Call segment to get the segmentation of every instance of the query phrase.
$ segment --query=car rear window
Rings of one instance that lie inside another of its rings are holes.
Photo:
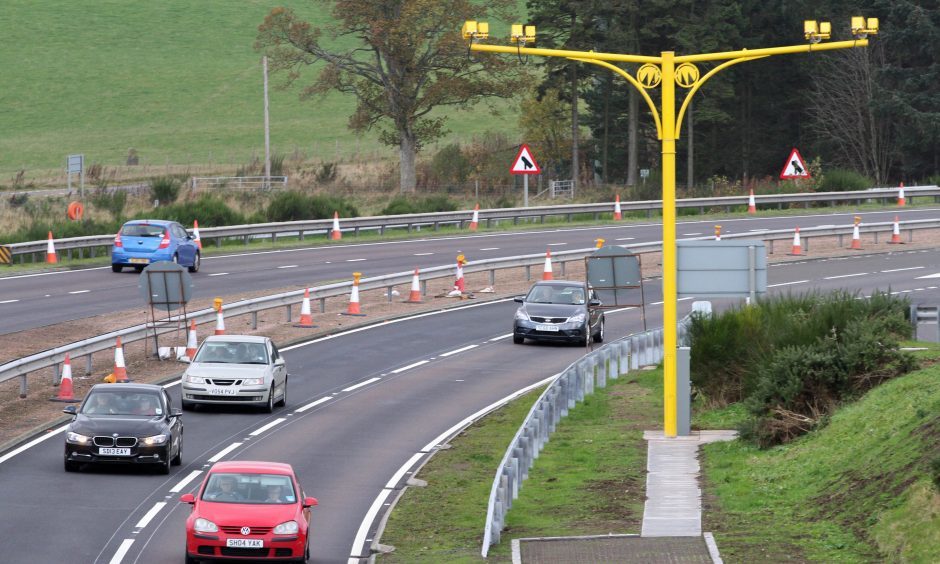
[[[163,237],[165,229],[162,226],[141,224],[128,224],[123,227],[121,233],[126,236],[137,237]]]

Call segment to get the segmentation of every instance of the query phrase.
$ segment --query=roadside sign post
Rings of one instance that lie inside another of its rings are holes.
[[[68,191],[71,192],[71,178],[73,173],[78,173],[80,178],[80,198],[83,199],[84,195],[84,177],[83,154],[78,154],[76,155],[69,155],[67,158],[67,181]]]
[[[528,176],[534,174],[540,174],[541,170],[531,153],[528,145],[522,144],[510,170],[511,174],[518,175],[523,175],[524,181],[524,198],[523,207],[528,207]]]

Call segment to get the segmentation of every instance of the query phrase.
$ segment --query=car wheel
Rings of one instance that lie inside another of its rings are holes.
[[[188,411],[195,410],[195,404],[191,402],[183,401],[182,400],[181,407],[183,411]]]
[[[111,267],[113,272],[118,273],[122,272],[123,266],[119,264],[112,264]]]
[[[172,261],[174,264],[178,264],[179,263],[179,259],[178,254],[174,253],[173,258],[172,256]]]
[[[158,467],[158,473],[161,474],[166,475],[170,473],[171,465],[171,461],[169,447],[166,454],[163,460]]]
[[[179,442],[178,449],[176,456],[172,459],[171,464],[175,466],[179,466],[182,462],[182,457],[181,459],[183,444],[183,438],[181,434]]]
[[[183,550],[185,555],[184,560],[185,564],[196,564],[200,561],[195,558],[191,556],[188,552],[188,551]]]
[[[586,322],[583,328],[583,335],[578,341],[580,345],[585,347],[589,345],[591,341],[591,329],[589,323]]]
[[[513,337],[513,343],[518,344],[523,344],[525,339],[525,337],[521,335],[518,335],[514,334]]]
[[[593,339],[595,343],[602,343],[604,340],[604,326],[605,322],[602,316],[599,323],[599,328],[597,333],[595,334]]]
[[[277,405],[282,407],[286,407],[287,391],[287,379],[286,377],[283,386],[283,392],[281,400],[277,403]]]
[[[267,403],[265,405],[263,409],[266,413],[272,413],[274,409],[274,387],[273,382],[269,391]]]
[[[144,267],[142,266],[134,266],[134,270],[139,273],[143,271]]]
[[[64,468],[66,472],[77,472],[79,468],[79,463],[70,461],[66,458],[64,461]]]
[[[194,273],[198,272],[200,267],[201,260],[200,253],[197,252],[194,257],[193,265],[188,267],[189,272]]]

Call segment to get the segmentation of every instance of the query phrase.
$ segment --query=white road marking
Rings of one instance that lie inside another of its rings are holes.
[[[618,238],[614,240],[616,241],[626,241],[635,240],[635,238],[633,237],[624,237],[622,238]]]
[[[420,453],[420,452],[413,455],[392,477],[384,487],[388,489],[394,489],[397,484],[413,465],[424,456],[425,453]]]
[[[397,374],[424,364],[431,362],[428,360],[422,360],[403,367],[397,369],[390,372],[392,374]]]
[[[358,262],[368,260],[364,258],[357,258],[355,259],[347,259],[346,262]]]
[[[932,274],[918,277],[915,279],[923,279],[940,278],[940,273],[934,273],[936,274]]]
[[[209,277],[222,276],[230,274],[227,272],[221,272],[219,273],[214,273],[206,275]]]
[[[216,462],[232,451],[236,449],[243,444],[240,442],[236,442],[231,444],[218,453],[212,457],[207,460],[212,463]]]
[[[550,243],[546,245],[550,247],[555,246],[564,246],[568,244],[566,243]]]
[[[481,251],[492,251],[499,250],[499,248],[495,247],[491,247],[487,248],[483,248],[479,249]]]
[[[681,235],[683,236],[699,236],[703,234],[699,232],[694,232],[696,233],[687,233]]]
[[[429,256],[435,254],[432,252],[423,252],[421,253],[415,253],[412,255],[417,256]]]
[[[383,488],[367,512],[354,539],[348,564],[358,564],[360,561],[360,555],[356,553],[357,547],[363,547],[367,535],[372,523],[386,499],[393,491]]]
[[[10,299],[12,300],[8,300],[0,301],[0,304],[13,303],[20,301],[17,299]]]
[[[306,411],[312,408],[322,404],[332,399],[332,397],[325,397],[307,404],[295,410],[295,413],[301,413]]]
[[[200,470],[194,470],[188,475],[179,482],[172,488],[169,491],[172,493],[179,493],[184,488],[193,480],[203,472]]]
[[[446,357],[478,347],[475,343],[474,345],[469,345],[462,348],[458,349],[439,355],[441,357]]]
[[[750,232],[765,232],[770,230],[766,228],[762,228],[760,229],[753,229],[747,230]]]
[[[512,336],[514,334],[510,333],[508,334],[503,335],[493,338],[489,339],[489,342],[493,342],[508,338]]]
[[[75,294],[79,294],[88,293],[91,291],[89,290],[79,290],[77,291],[69,291],[68,293],[73,295]]]
[[[925,267],[921,266],[915,266],[917,267],[912,267],[893,269],[879,271],[882,273],[888,273],[905,271],[922,269]]]
[[[769,288],[772,287],[776,287],[792,285],[807,283],[810,281],[808,280],[799,280],[801,281],[797,281],[775,284],[766,286]]]
[[[68,425],[64,425],[60,427],[52,430],[46,434],[27,443],[9,452],[4,455],[0,456],[0,463],[4,462],[26,450],[56,436],[60,433],[65,431]]]
[[[249,434],[251,436],[256,436],[285,421],[285,418],[279,418],[265,425],[254,431]]]
[[[281,269],[285,269],[296,268],[300,265],[293,264],[295,265],[285,265],[279,266],[276,268]]]
[[[375,382],[382,379],[378,377],[375,377],[355,385],[349,387],[341,390],[344,392],[352,391],[359,388]]]
[[[135,527],[140,529],[145,528],[154,517],[166,506],[166,502],[157,502],[140,520],[135,526]]]
[[[124,539],[120,546],[110,561],[110,564],[120,564],[134,542],[134,539]]]
[[[824,280],[830,280],[846,278],[859,276],[863,276],[869,274],[869,273],[865,272],[867,273],[859,273],[843,275],[824,277]]]

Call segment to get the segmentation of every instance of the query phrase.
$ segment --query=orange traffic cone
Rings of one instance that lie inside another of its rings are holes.
[[[410,294],[408,300],[406,300],[406,303],[422,303],[420,287],[419,274],[419,270],[420,269],[416,268],[412,280]]]
[[[463,272],[463,265],[465,262],[465,258],[463,254],[457,255],[456,278],[454,288],[462,293],[466,292],[465,291],[465,282]]]
[[[59,395],[54,398],[50,398],[51,401],[65,402],[70,403],[75,403],[80,401],[74,398],[72,375],[69,353],[66,353],[63,364],[63,369],[61,379],[59,386]]]
[[[304,298],[303,299],[301,309],[301,314],[299,323],[295,325],[295,327],[308,328],[312,328],[316,327],[313,323],[312,318],[310,298],[309,288],[305,288]]]
[[[789,255],[796,256],[800,256],[803,254],[801,249],[801,245],[799,231],[799,227],[796,226],[793,240],[792,249]]]
[[[338,212],[334,212],[333,226],[331,232],[331,240],[340,240],[342,236],[339,224]]]
[[[756,214],[756,203],[753,190],[752,188],[749,193],[748,210],[747,210],[749,214]]]
[[[899,229],[899,219],[896,215],[893,224],[893,231],[891,240],[889,240],[888,244],[905,244],[901,239]]]
[[[470,231],[476,231],[478,227],[479,217],[479,204],[476,204],[473,212],[471,221],[469,227]]]
[[[620,202],[620,197],[618,193],[615,198],[614,212],[613,217],[614,220],[622,220],[622,212]]]
[[[54,247],[53,236],[51,231],[49,231],[48,234],[47,257],[46,262],[50,264],[54,264],[58,262],[56,252]]]
[[[553,274],[551,256],[550,249],[547,249],[544,266],[542,280],[553,280]]]
[[[347,311],[342,315],[359,316],[364,316],[365,314],[361,313],[359,299],[359,284],[361,273],[355,271],[353,274],[354,279]]]
[[[715,240],[720,242],[721,238],[721,225],[715,225],[714,230],[715,228]]]
[[[852,250],[862,250],[860,242],[860,234],[859,225],[861,221],[861,217],[855,215],[855,223],[854,223],[852,240],[850,248]]]
[[[216,327],[214,334],[217,335],[225,335],[225,325],[224,320],[223,307],[220,305],[217,311]]]
[[[120,336],[116,339],[115,354],[115,365],[113,373],[115,383],[125,383],[130,381],[127,375],[123,349]]]
[[[202,249],[201,239],[198,226],[198,221],[194,219],[193,235],[194,241],[196,244],[198,249]]]
[[[900,184],[898,196],[898,206],[903,208],[906,204],[904,190],[904,185],[902,181]]]
[[[195,356],[197,348],[197,334],[196,323],[193,319],[188,333],[187,345],[185,354],[191,361]]]

